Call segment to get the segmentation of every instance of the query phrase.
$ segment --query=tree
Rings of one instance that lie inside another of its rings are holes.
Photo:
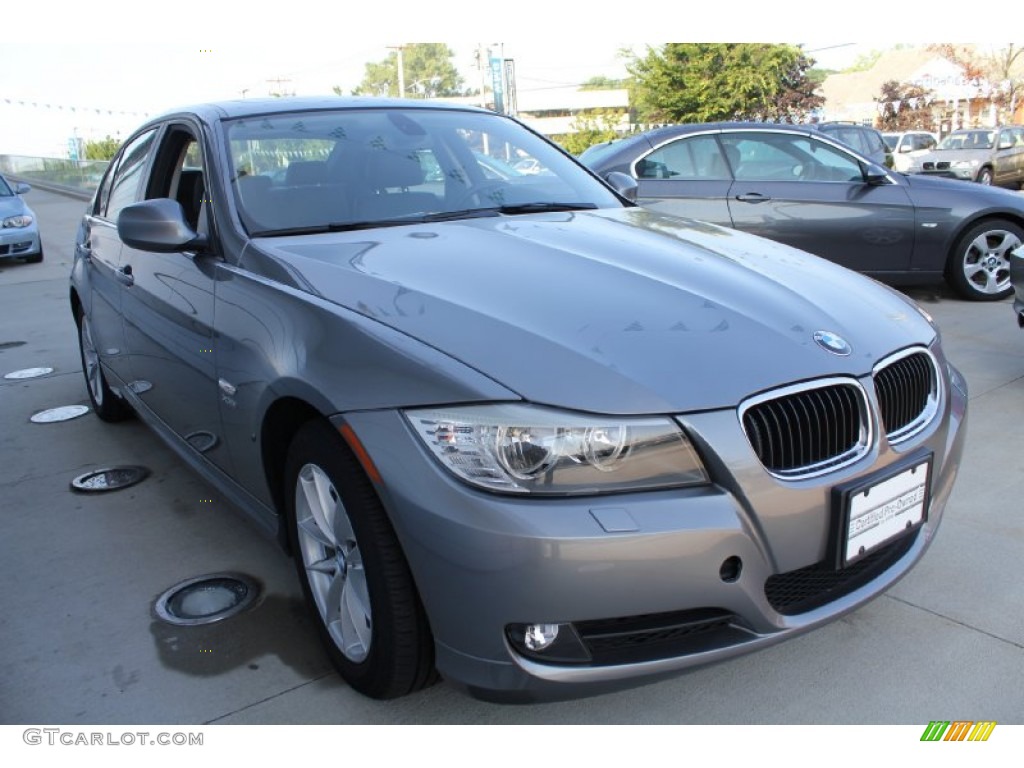
[[[1003,107],[1006,122],[1013,122],[1016,111],[1024,86],[1024,48],[1010,44],[993,52],[985,59],[985,68],[989,79],[995,87],[994,99]]]
[[[577,156],[592,145],[612,140],[619,137],[616,126],[620,118],[619,114],[609,113],[598,113],[577,116],[571,125],[573,133],[560,136],[555,139],[565,150]]]
[[[111,160],[122,142],[108,135],[103,140],[88,140],[84,142],[84,158],[88,160]]]
[[[649,48],[645,58],[635,58],[627,67],[632,77],[631,100],[640,122],[682,122],[686,123],[752,119],[802,122],[823,103],[823,98],[815,93],[814,83],[806,76],[812,63],[798,47],[787,45],[747,43],[669,43],[660,48]]]
[[[403,74],[406,97],[425,98],[456,96],[463,94],[463,80],[451,60],[455,53],[444,43],[415,43],[402,46]],[[399,97],[398,52],[393,50],[383,61],[366,63],[364,78],[358,87],[352,91],[353,95],[384,96]],[[335,86],[334,92],[341,95],[341,89]]]
[[[595,76],[590,78],[580,86],[580,90],[588,91],[589,90],[609,90],[626,88],[627,80],[609,78],[605,76]]]
[[[887,81],[881,87],[881,95],[876,98],[883,106],[879,121],[881,130],[897,131],[917,129],[924,130],[932,130],[934,120],[928,104],[930,93],[921,87],[912,84]]]

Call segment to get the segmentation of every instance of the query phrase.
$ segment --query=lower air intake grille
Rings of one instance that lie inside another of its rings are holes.
[[[844,569],[837,570],[827,563],[821,563],[769,577],[765,584],[765,593],[769,603],[779,613],[785,615],[796,615],[812,610],[850,593],[880,575],[910,550],[917,536],[916,532],[885,546]]]
[[[736,644],[750,640],[752,635],[733,626],[734,615],[718,608],[705,608],[669,613],[644,615],[622,618],[575,622],[573,626],[592,657],[592,664],[599,665],[634,663],[685,655]]]
[[[760,460],[770,472],[785,477],[801,477],[827,471],[854,460],[866,450],[866,408],[862,392],[855,384],[833,383],[798,390],[761,400],[743,410],[742,421],[747,437]]]

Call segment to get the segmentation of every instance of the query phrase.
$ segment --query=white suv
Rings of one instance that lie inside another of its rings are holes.
[[[909,172],[912,165],[912,159],[935,147],[938,143],[938,138],[935,134],[925,131],[906,131],[904,132],[891,132],[883,133],[883,138],[893,155],[893,169],[900,172]]]

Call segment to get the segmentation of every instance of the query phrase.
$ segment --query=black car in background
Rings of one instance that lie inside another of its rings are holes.
[[[814,126],[744,123],[672,125],[589,148],[578,158],[603,178],[614,171],[631,175],[638,182],[637,201],[661,212],[732,227],[788,244],[893,284],[913,284],[947,280],[964,299],[997,300],[1011,295],[1009,253],[1024,242],[1024,197],[1005,190],[939,178],[898,174],[849,148]]]
[[[857,123],[842,121],[827,121],[813,125],[820,131],[845,144],[852,148],[862,155],[874,161],[892,169],[894,161],[893,153],[881,132],[874,128]]]

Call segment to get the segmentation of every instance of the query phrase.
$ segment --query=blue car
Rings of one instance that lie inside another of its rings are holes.
[[[23,183],[11,184],[0,175],[0,220],[3,224],[0,228],[0,260],[20,258],[30,263],[42,262],[43,258],[43,250],[35,215],[20,196],[30,191],[31,187]]]

